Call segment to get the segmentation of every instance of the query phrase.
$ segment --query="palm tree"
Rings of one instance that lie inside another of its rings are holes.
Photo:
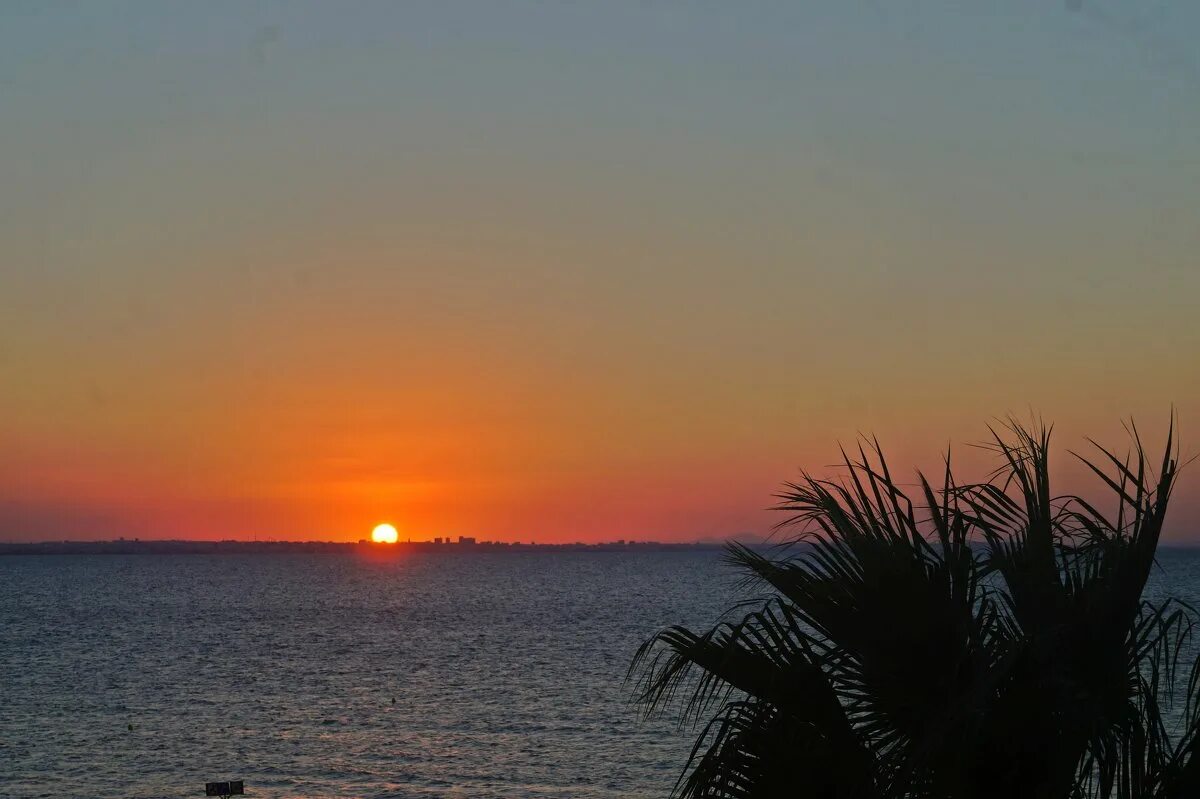
[[[1131,454],[1123,460],[1100,446],[1093,461],[1076,455],[1115,497],[1115,515],[1106,515],[1082,497],[1052,495],[1049,476],[1050,429],[1040,424],[1025,426],[1009,420],[986,445],[999,456],[1000,467],[984,484],[956,484],[947,458],[940,487],[919,476],[914,499],[894,479],[876,440],[860,444],[856,459],[844,454],[846,477],[835,482],[805,474],[778,496],[794,535],[770,556],[734,544],[727,548],[730,561],[768,589],[768,598],[734,608],[735,619],[699,633],[679,626],[663,630],[641,647],[630,671],[647,714],[679,704],[683,721],[705,723],[675,791],[681,797],[801,797],[975,799],[1082,799],[1086,797],[1181,799],[1200,796],[1200,721],[1196,676],[1176,682],[1176,667],[1191,631],[1192,612],[1176,599],[1155,604],[1143,599],[1179,462],[1171,431],[1156,476],[1133,426]]]

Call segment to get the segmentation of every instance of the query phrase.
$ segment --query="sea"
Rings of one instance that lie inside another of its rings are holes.
[[[0,797],[106,798],[203,796],[208,781],[243,780],[247,797],[665,797],[687,759],[695,733],[673,717],[645,720],[634,703],[626,672],[640,643],[668,624],[707,625],[739,596],[736,576],[716,551],[528,551],[514,552],[411,552],[380,557],[351,554],[94,555],[0,556]]]
[[[670,716],[645,720],[632,700],[626,671],[639,644],[671,623],[706,628],[746,592],[717,551],[484,551],[478,552],[411,552],[383,557],[358,554],[237,554],[0,556],[0,798],[201,797],[208,781],[243,780],[247,797],[578,797],[667,797],[698,732]],[[1163,549],[1148,594],[1177,596],[1200,607],[1200,550]]]

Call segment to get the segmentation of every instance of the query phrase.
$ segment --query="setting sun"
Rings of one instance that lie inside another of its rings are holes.
[[[372,535],[372,541],[376,543],[387,543],[389,544],[396,543],[398,539],[398,533],[396,529],[393,525],[386,523],[377,525],[373,530]]]

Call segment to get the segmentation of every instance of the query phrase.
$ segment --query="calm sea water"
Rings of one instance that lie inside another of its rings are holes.
[[[668,720],[640,722],[623,680],[632,652],[655,629],[670,623],[708,624],[737,596],[732,576],[715,553],[596,553],[420,553],[386,560],[334,555],[0,557],[0,797],[167,797],[199,795],[206,780],[243,778],[249,794],[262,797],[644,797],[667,795],[687,754],[691,736]],[[1164,550],[1152,588],[1200,604],[1200,551]]]
[[[169,797],[202,795],[205,780],[245,779],[248,794],[263,797],[664,797],[677,777],[691,743],[671,720],[643,722],[630,702],[624,673],[637,646],[660,626],[673,623],[701,624],[716,617],[735,595],[732,576],[714,552],[658,553],[426,553],[373,561],[352,555],[179,555],[0,557],[0,797]]]

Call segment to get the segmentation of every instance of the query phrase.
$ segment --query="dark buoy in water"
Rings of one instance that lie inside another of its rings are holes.
[[[242,780],[237,781],[219,782],[209,782],[205,784],[205,796],[218,796],[227,799],[232,795],[244,795],[244,784]]]

